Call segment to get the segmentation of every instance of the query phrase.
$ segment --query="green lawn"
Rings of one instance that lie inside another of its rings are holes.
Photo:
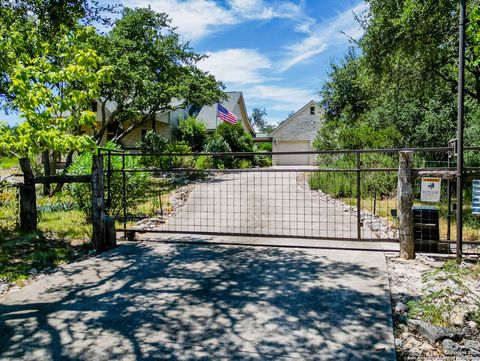
[[[86,221],[83,213],[75,208],[72,199],[64,193],[51,197],[43,197],[38,193],[37,205],[38,211],[38,233],[24,234],[18,232],[18,201],[16,189],[11,186],[0,191],[0,280],[20,284],[31,276],[32,270],[38,272],[55,268],[59,265],[77,260],[85,256],[91,249],[90,241],[91,235],[91,226]]]

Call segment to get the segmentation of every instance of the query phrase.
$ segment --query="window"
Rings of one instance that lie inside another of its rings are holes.
[[[315,107],[313,106],[311,107],[310,108],[310,114],[313,115],[315,114]]]
[[[91,111],[93,112],[97,112],[98,108],[97,103],[97,101],[92,101],[91,106]]]

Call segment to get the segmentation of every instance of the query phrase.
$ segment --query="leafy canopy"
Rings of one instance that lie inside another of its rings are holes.
[[[458,0],[428,0],[424,1],[402,0],[369,0],[369,10],[362,14],[357,14],[365,34],[357,43],[360,49],[359,56],[352,50],[341,60],[331,65],[329,79],[323,84],[320,93],[325,116],[325,124],[318,134],[315,144],[319,148],[368,147],[382,145],[391,147],[414,146],[445,146],[449,140],[455,137],[456,125],[458,34]],[[480,100],[480,65],[479,61],[480,33],[480,0],[467,1],[466,98],[466,138],[470,145],[479,144],[478,132]]]
[[[103,128],[97,133],[99,138],[109,124],[118,124],[117,133],[114,140],[118,141],[132,130],[148,121],[152,121],[158,112],[180,108],[190,105],[199,105],[212,104],[225,97],[222,91],[222,84],[216,81],[214,77],[196,67],[196,63],[205,57],[194,52],[187,43],[182,42],[171,26],[168,16],[162,13],[157,13],[150,9],[133,9],[125,8],[123,14],[106,37],[98,37],[98,45],[105,62],[113,67],[114,73],[111,83],[102,89],[102,99],[117,103],[117,109],[112,113],[109,121],[104,121]]]
[[[223,122],[216,127],[215,136],[221,138],[226,141],[230,148],[232,152],[253,152],[253,138],[250,134],[246,132],[240,122],[233,124]]]
[[[179,122],[179,125],[177,131],[177,136],[179,140],[189,145],[193,151],[200,152],[203,148],[207,140],[208,136],[207,129],[204,123],[198,120],[194,117],[187,117]]]
[[[27,35],[17,31],[6,32],[2,28],[0,47],[0,52],[12,62],[8,74],[11,85],[8,90],[13,105],[20,113],[24,121],[13,132],[5,126],[0,126],[0,152],[10,151],[19,157],[27,157],[45,150],[53,150],[63,152],[69,150],[82,150],[91,148],[94,144],[89,136],[75,134],[80,131],[81,127],[90,126],[95,122],[95,114],[88,110],[92,100],[99,95],[102,84],[110,80],[111,68],[107,66],[101,66],[101,60],[96,51],[87,47],[85,39],[92,36],[94,29],[90,27],[79,27],[67,32],[54,43],[42,41],[36,28],[31,28]],[[38,39],[35,51],[32,56],[23,51],[25,45],[24,40],[25,35],[30,39]]]

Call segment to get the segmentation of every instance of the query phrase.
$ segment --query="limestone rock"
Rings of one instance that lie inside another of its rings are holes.
[[[448,328],[434,326],[423,321],[417,320],[409,320],[408,324],[425,337],[432,343],[435,343],[447,339],[456,340],[462,340],[465,334],[460,331]]]

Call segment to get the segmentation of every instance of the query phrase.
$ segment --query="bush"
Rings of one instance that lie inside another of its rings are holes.
[[[147,175],[143,172],[125,172],[126,182],[126,200],[127,210],[134,208],[138,203],[144,193],[147,183]],[[77,183],[73,183],[68,185],[68,190],[78,207],[85,215],[87,220],[91,220],[92,213],[91,188],[90,184]],[[111,174],[111,204],[109,210],[109,215],[113,217],[118,217],[121,213],[123,209],[122,200],[122,185],[123,177],[120,172],[115,172]],[[68,169],[68,174],[77,175],[91,174],[92,164],[92,152],[85,152],[76,157],[72,164]],[[125,169],[131,169],[139,168],[138,157],[125,156]],[[111,158],[111,168],[117,170],[122,169],[122,157],[113,155]],[[109,143],[104,147],[110,149],[121,150],[118,146]]]
[[[232,151],[229,145],[222,137],[216,136],[211,139],[206,145],[204,149],[205,153],[227,153]],[[211,167],[219,169],[228,168],[232,166],[233,156],[209,156]]]
[[[168,140],[164,138],[156,133],[152,130],[148,130],[142,141],[137,143],[137,147],[140,148],[142,153],[146,153],[159,154],[164,153],[168,144]],[[159,156],[141,156],[139,162],[142,166],[149,167],[160,167]]]
[[[185,119],[180,121],[177,131],[177,136],[179,141],[190,146],[191,150],[198,152],[202,151],[203,148],[206,143],[208,135],[206,126],[202,122],[198,120],[194,117],[188,117]]]
[[[161,169],[189,168],[193,168],[195,163],[194,156],[183,156],[174,155],[172,156],[162,156],[159,160]],[[181,142],[177,143],[171,143],[167,144],[164,154],[172,154],[179,153],[177,154],[189,153],[193,152],[189,145]]]
[[[255,155],[253,160],[253,164],[258,167],[268,167],[272,165],[272,156],[270,155]],[[270,143],[260,143],[255,145],[254,150],[256,152],[271,152],[272,150],[272,144]]]
[[[241,158],[236,157],[233,162],[232,168],[246,169],[252,167],[252,163],[249,159]]]
[[[218,126],[215,132],[216,138],[220,137],[224,139],[229,146],[232,152],[252,152],[254,143],[253,141],[253,137],[243,129],[241,122],[238,122],[234,125],[224,122]]]

